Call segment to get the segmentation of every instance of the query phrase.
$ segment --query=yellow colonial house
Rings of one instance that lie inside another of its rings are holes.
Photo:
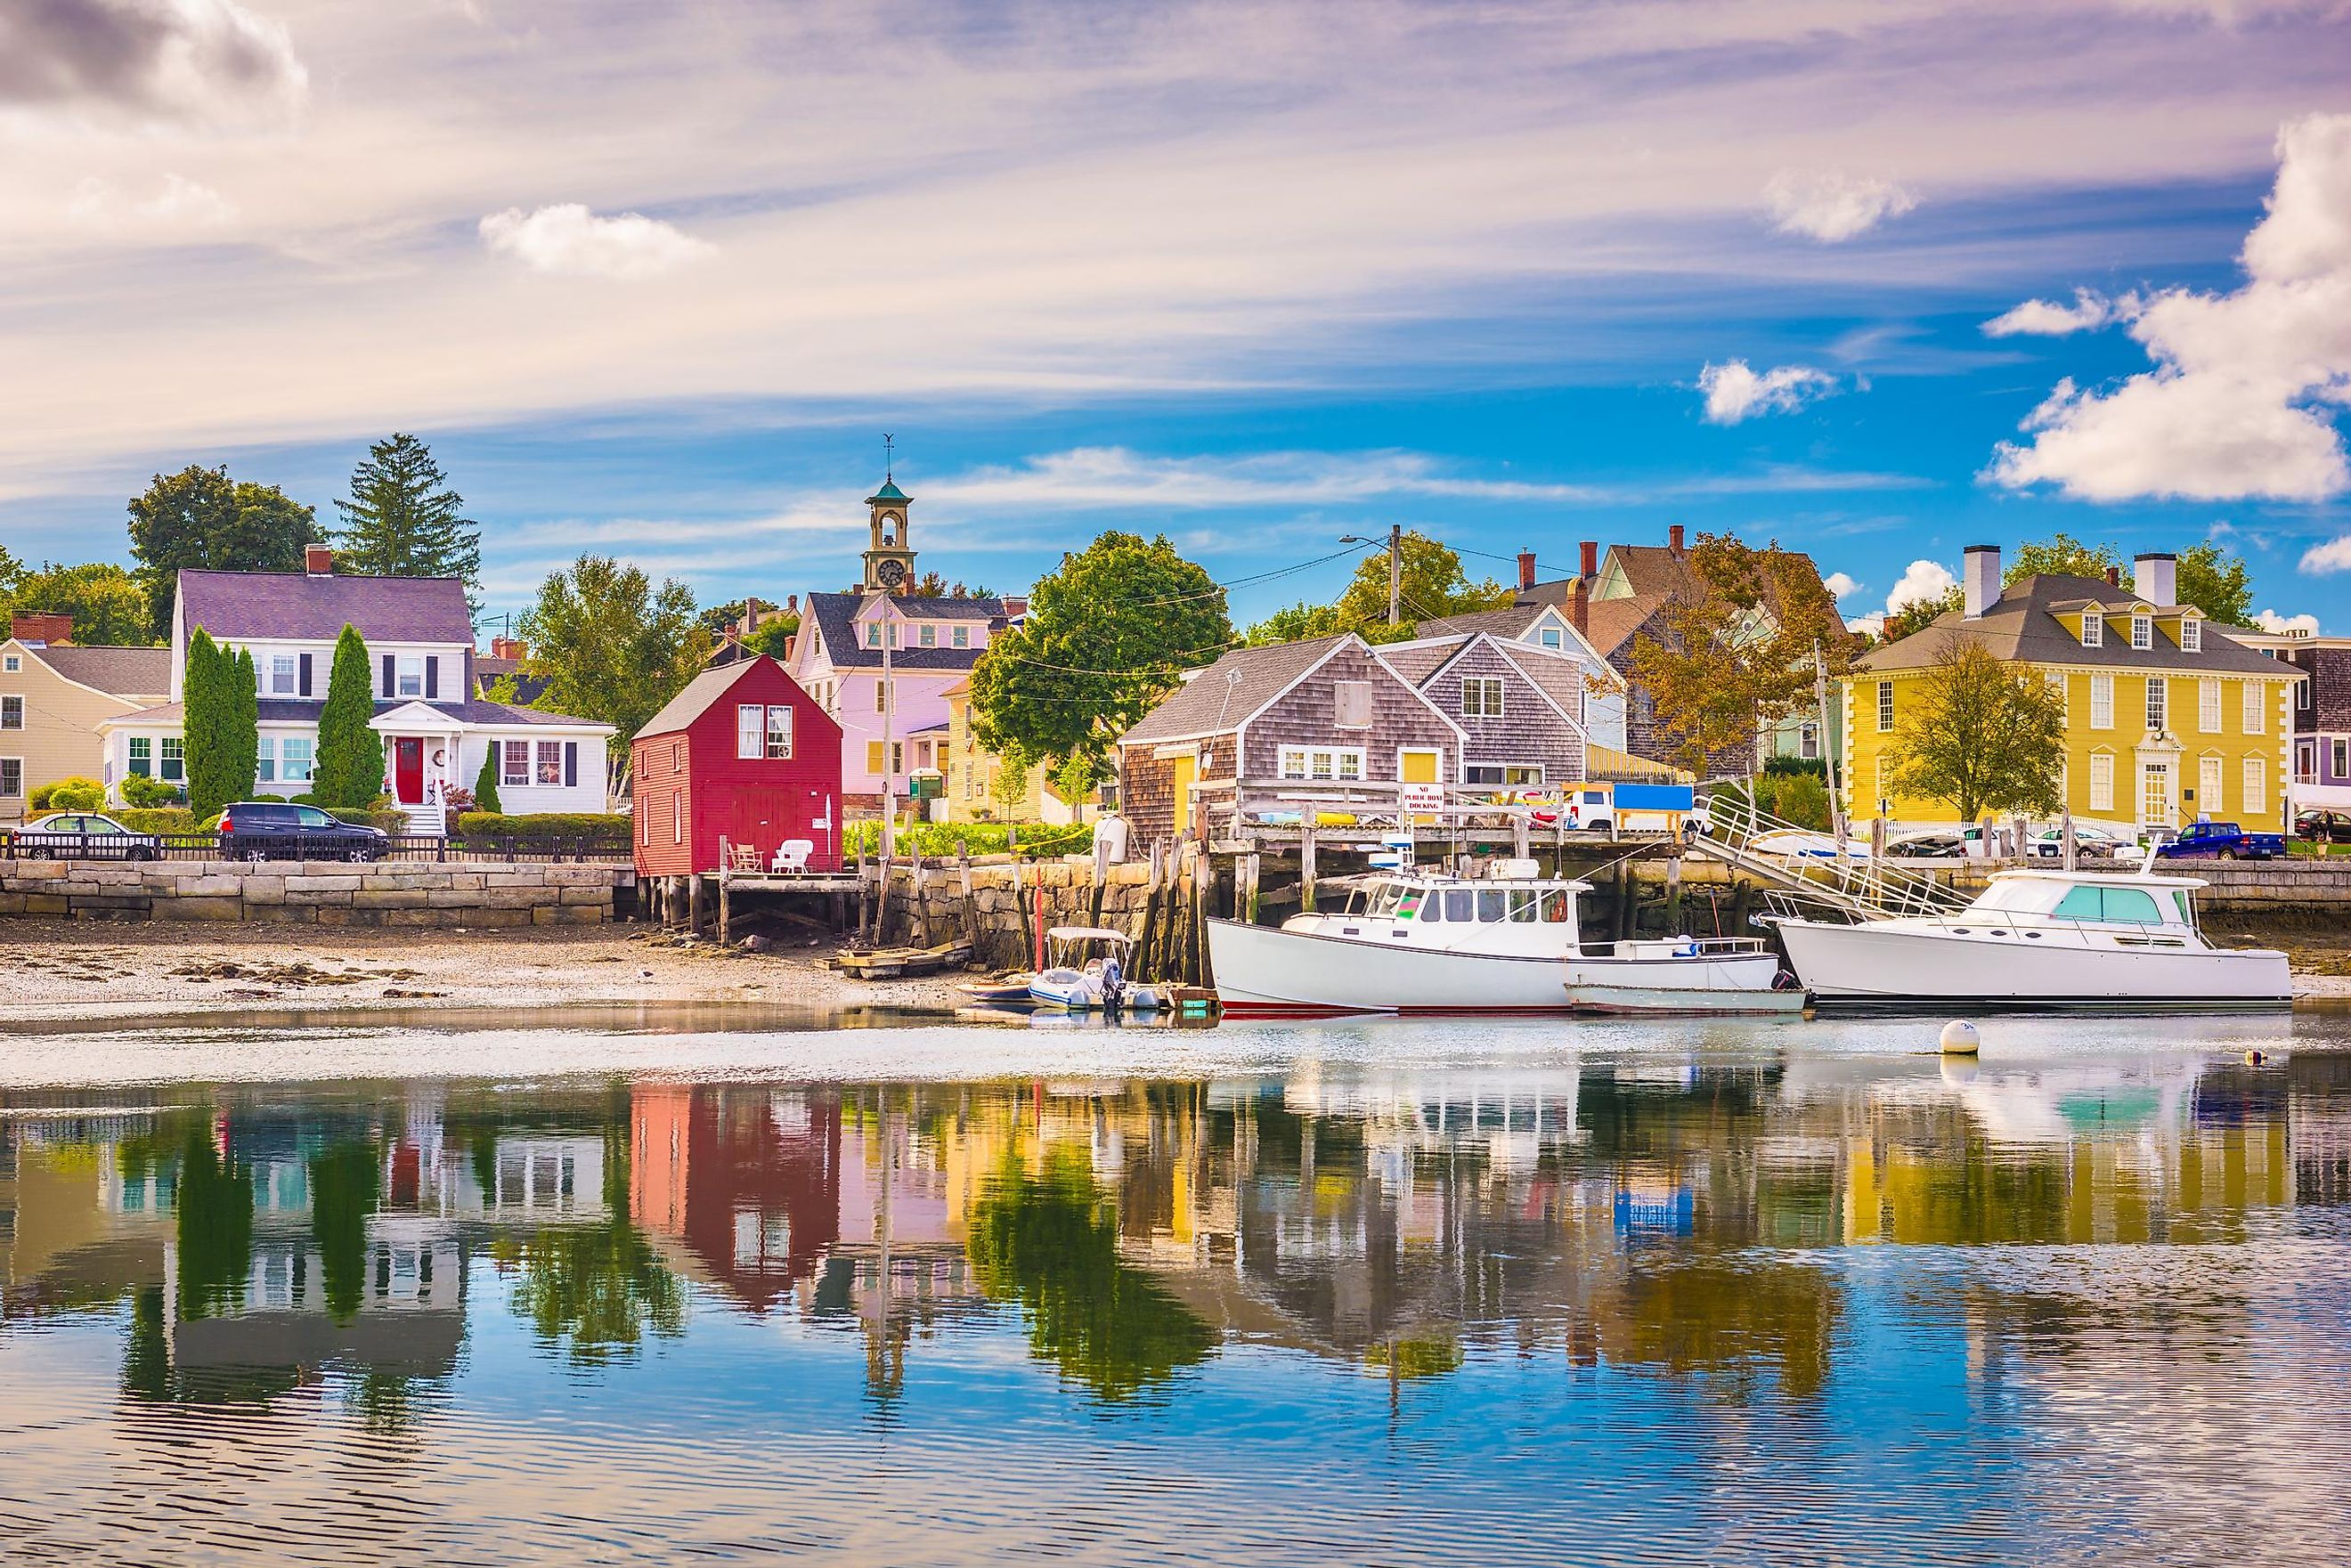
[[[2177,602],[2175,557],[2140,554],[2129,587],[2106,579],[2039,574],[2002,587],[1999,548],[1977,545],[1966,550],[1962,609],[1861,658],[1844,685],[1844,779],[1854,814],[1865,818],[1880,810],[1905,825],[1951,820],[1949,803],[1899,793],[1891,787],[1887,753],[1919,710],[1922,685],[1941,654],[1959,642],[1973,639],[2004,662],[2029,666],[2063,690],[2066,704],[2067,758],[2062,793],[2072,815],[2137,829],[2175,828],[2200,818],[2237,821],[2249,830],[2283,831],[2292,740],[2294,685],[2304,676],[2292,665],[2232,640],[2194,607]]]
[[[1017,798],[1008,801],[997,796],[1004,768],[1002,759],[978,744],[972,725],[969,677],[951,683],[942,692],[948,712],[940,746],[941,796],[932,809],[932,821],[967,822],[979,821],[1066,825],[1081,818],[1050,789],[1043,768],[1030,768]]]
[[[74,776],[109,782],[100,722],[164,702],[169,690],[171,653],[169,649],[74,645],[68,640],[70,618],[57,614],[19,616],[10,637],[0,643],[0,823],[28,817],[31,792],[44,785]],[[167,777],[177,778],[176,753],[166,756]]]

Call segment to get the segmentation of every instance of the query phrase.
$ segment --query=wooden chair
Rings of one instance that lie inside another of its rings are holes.
[[[736,843],[729,845],[730,864],[729,869],[737,872],[758,873],[762,870],[759,856],[754,845]]]

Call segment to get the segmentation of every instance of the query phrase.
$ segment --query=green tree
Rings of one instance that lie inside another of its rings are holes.
[[[463,515],[463,498],[451,488],[425,443],[408,434],[396,434],[388,440],[376,442],[350,476],[350,498],[335,502],[343,521],[335,535],[342,566],[355,573],[382,576],[454,578],[477,586],[480,560],[478,525]]]
[[[183,1320],[204,1318],[237,1306],[250,1270],[254,1193],[250,1167],[216,1152],[206,1126],[191,1126],[181,1152],[177,1186],[178,1306]]]
[[[229,723],[224,737],[229,748],[225,775],[233,800],[251,798],[257,781],[258,736],[258,685],[256,661],[249,648],[240,649],[232,659],[223,661],[228,678],[228,699],[224,707]]]
[[[347,623],[338,637],[325,700],[320,712],[312,789],[314,798],[327,806],[358,808],[369,806],[382,793],[384,763],[381,741],[370,727],[374,714],[374,678],[368,650],[356,628]]]
[[[1164,536],[1147,541],[1136,535],[1108,530],[1036,584],[1023,624],[990,641],[971,675],[973,729],[980,744],[1009,763],[1036,764],[1082,754],[1096,758],[1177,685],[1183,669],[1212,660],[1235,642],[1222,591],[1201,566],[1183,558]]]
[[[230,480],[225,467],[209,469],[193,465],[175,475],[153,476],[149,488],[129,502],[131,549],[140,567],[136,575],[147,595],[149,633],[158,643],[169,637],[177,572],[183,569],[246,571],[297,571],[302,569],[304,546],[320,540],[313,508],[292,501],[278,487]]]
[[[498,790],[499,768],[496,744],[493,743],[486,753],[473,789],[475,810],[489,813],[500,813],[503,809]]]
[[[2087,543],[2060,530],[2045,540],[2029,541],[2020,545],[2003,570],[2003,583],[2012,583],[2031,575],[2069,575],[2101,579],[2110,568],[2127,567],[2119,548],[2110,543]]]
[[[2255,626],[2252,614],[2253,592],[2247,563],[2209,538],[2177,553],[2175,591],[2179,602],[2198,607],[2212,621],[2225,625]],[[2126,588],[2135,564],[2119,547],[2111,543],[2085,543],[2062,531],[2048,539],[2023,544],[2003,572],[2004,582],[2011,583],[2027,575],[2057,573],[2099,578],[2112,569],[2121,572]]]
[[[1301,601],[1275,612],[1249,628],[1244,641],[1255,648],[1334,635],[1347,629],[1336,606],[1312,606]]]
[[[1507,608],[1515,601],[1515,591],[1490,578],[1472,581],[1465,572],[1458,551],[1416,531],[1405,530],[1399,540],[1398,624],[1388,624],[1389,565],[1384,549],[1365,557],[1333,605],[1319,607],[1301,603],[1281,611],[1250,629],[1247,641],[1254,646],[1352,632],[1374,643],[1405,640],[1416,634],[1418,622],[1490,609]]]
[[[603,557],[583,554],[568,571],[552,572],[542,583],[536,603],[518,619],[517,632],[529,645],[528,670],[549,683],[533,707],[612,724],[619,732],[610,755],[615,768],[625,762],[630,741],[639,728],[700,671],[712,645],[687,588],[666,579],[656,591],[643,570]]]
[[[37,571],[26,571],[11,560],[0,561],[0,625],[14,612],[58,612],[73,616],[73,641],[81,644],[153,645],[158,640],[152,635],[148,593],[137,578],[118,564],[104,562],[72,565],[46,564]]]
[[[350,1323],[363,1303],[366,1287],[367,1246],[364,1223],[378,1207],[381,1186],[381,1151],[375,1144],[352,1139],[335,1144],[308,1160],[313,1227],[321,1261],[323,1296],[330,1317],[338,1323]]]
[[[1939,595],[1916,600],[1886,615],[1878,633],[1879,640],[1886,644],[1898,642],[1924,629],[1943,614],[1963,609],[1963,590],[1956,583]]]
[[[190,633],[183,677],[183,731],[185,758],[185,781],[190,807],[200,821],[240,797],[235,782],[236,699],[234,691],[237,664],[234,654],[221,651],[204,629],[199,625]]]
[[[1986,812],[2050,813],[2061,805],[2058,783],[2065,755],[2065,707],[2064,695],[2031,668],[2003,663],[1972,638],[1957,642],[1917,685],[1910,715],[1887,750],[1888,774],[1896,790],[1949,803],[1961,821],[1974,821]]]
[[[1676,763],[1700,774],[1725,763],[1748,772],[1757,735],[1799,711],[1816,706],[1815,648],[1824,657],[1832,684],[1849,667],[1853,641],[1811,560],[1771,544],[1759,549],[1728,534],[1700,534],[1689,554],[1691,589],[1677,591],[1662,613],[1660,634],[1642,633],[1632,647],[1633,679],[1647,690]]]

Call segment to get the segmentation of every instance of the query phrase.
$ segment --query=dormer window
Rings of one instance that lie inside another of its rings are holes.
[[[2180,626],[2179,645],[2184,653],[2200,653],[2201,632],[2201,622],[2195,617],[2183,618]]]
[[[2103,642],[2103,617],[2097,611],[2092,610],[2085,612],[2082,618],[2081,633],[2081,644],[2085,647],[2100,647]]]
[[[970,630],[967,626],[956,625],[952,630],[952,645],[956,648],[967,648],[970,644]]]
[[[882,646],[882,628],[879,622],[868,622],[866,629],[866,645],[871,648],[878,648]]]
[[[2134,614],[2131,620],[2131,647],[2136,650],[2152,649],[2153,644],[2153,623],[2151,616]]]
[[[926,648],[936,647],[937,628],[932,624],[925,623],[919,629],[918,639],[920,646]]]

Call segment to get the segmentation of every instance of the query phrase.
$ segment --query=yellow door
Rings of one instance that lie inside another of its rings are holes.
[[[1406,784],[1433,784],[1440,781],[1441,753],[1435,749],[1403,749],[1399,755],[1399,782]],[[1435,821],[1434,818],[1420,814],[1412,819],[1416,825]]]
[[[1197,759],[1196,754],[1186,754],[1171,759],[1174,808],[1174,835],[1179,838],[1188,836],[1192,828],[1192,806],[1193,789],[1196,776]]]

